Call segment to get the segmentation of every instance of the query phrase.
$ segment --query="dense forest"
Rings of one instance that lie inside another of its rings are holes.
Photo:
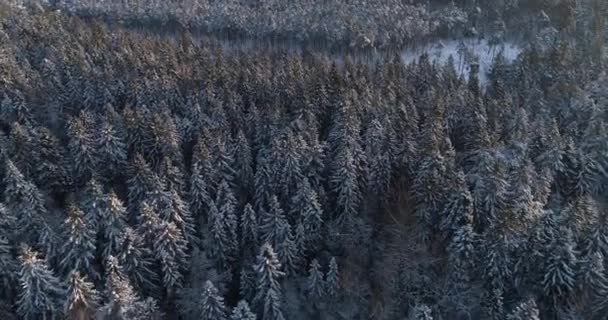
[[[310,1],[58,1],[38,6],[7,0],[0,3],[0,319],[141,320],[182,319],[195,320],[404,320],[608,320],[608,145],[607,4],[601,0],[490,1],[432,1],[423,5],[410,1]],[[491,29],[498,16],[505,30],[530,22],[523,52],[511,63],[498,50],[484,85],[474,62],[466,78],[458,71],[462,56],[438,65],[425,53],[409,65],[398,55],[370,63],[354,54],[335,59],[323,52],[225,48],[218,40],[199,41],[187,29],[177,37],[157,37],[113,25],[107,17],[136,20],[171,13],[180,21],[195,19],[209,32],[240,32],[251,27],[260,37],[282,33],[306,41],[334,34],[335,45],[348,45],[358,23],[370,23],[374,46],[406,44],[394,41],[408,22],[398,23],[406,13],[428,18],[449,16],[445,10],[462,11],[466,26],[449,31],[464,36],[471,31],[471,12],[480,14],[478,30]],[[315,17],[352,31],[337,34],[316,23]],[[191,3],[207,8],[201,12],[185,10]],[[248,12],[237,26],[233,17]],[[308,23],[324,29],[325,33],[308,28]],[[343,11],[343,18],[328,18]],[[341,24],[350,17],[354,24]]]

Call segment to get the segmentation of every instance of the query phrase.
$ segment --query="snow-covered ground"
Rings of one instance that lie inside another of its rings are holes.
[[[522,48],[514,43],[508,42],[503,43],[497,46],[490,46],[486,40],[468,39],[460,40],[438,41],[413,49],[408,49],[403,51],[402,56],[404,62],[409,63],[416,61],[425,51],[433,61],[439,64],[446,64],[450,56],[453,57],[457,71],[467,78],[469,70],[468,65],[474,61],[480,64],[480,81],[485,84],[487,73],[491,67],[497,54],[501,51],[507,63],[515,60],[521,52]]]
[[[467,78],[470,64],[474,62],[478,63],[480,68],[480,83],[485,84],[488,73],[497,55],[501,52],[507,63],[513,62],[522,51],[522,47],[515,43],[507,41],[495,46],[488,45],[488,40],[470,38],[457,40],[436,40],[423,45],[419,45],[414,48],[409,48],[402,51],[401,56],[404,62],[408,64],[416,61],[422,54],[427,53],[433,63],[446,64],[450,56],[452,56],[457,70],[463,77]],[[275,41],[256,39],[221,39],[213,38],[226,50],[243,50],[266,49],[290,52],[300,52],[304,51],[304,46],[296,41]],[[321,45],[316,48],[306,47],[310,51],[327,51],[329,58],[339,63],[343,62],[344,56],[348,54],[363,61],[374,63],[386,56],[386,52],[376,51],[364,51],[332,52]],[[169,37],[178,42],[182,34],[175,32],[161,32],[148,30],[134,29],[139,32],[150,35]],[[207,35],[193,35],[193,40],[199,45],[211,40]]]

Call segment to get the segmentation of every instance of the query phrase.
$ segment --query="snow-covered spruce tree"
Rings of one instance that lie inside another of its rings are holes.
[[[156,227],[155,235],[156,239],[153,245],[154,256],[159,261],[161,268],[162,280],[164,287],[167,291],[167,296],[170,297],[175,293],[175,289],[180,287],[183,278],[182,271],[186,261],[187,256],[186,252],[187,248],[187,242],[180,230],[173,222],[160,222]]]
[[[21,92],[17,92],[16,96],[12,98],[5,94],[3,96],[0,106],[1,111],[0,115],[5,123],[11,123],[15,122],[24,123],[32,119],[32,113],[29,106],[25,102],[23,98],[23,94]]]
[[[325,295],[325,282],[322,271],[321,272],[321,267],[317,259],[313,259],[310,264],[310,267],[308,273],[306,290],[308,295],[313,301],[320,302]]]
[[[35,185],[27,180],[10,160],[7,160],[5,164],[6,168],[4,196],[7,206],[8,215],[15,219],[14,230],[14,234],[22,241],[34,241],[42,231],[44,221],[47,211],[43,195]]]
[[[284,138],[273,140],[271,147],[271,154],[270,154],[272,166],[273,178],[274,183],[278,186],[277,195],[283,206],[287,206],[291,196],[300,191],[298,187],[301,181],[304,177],[302,165],[304,142],[300,134],[289,131]]]
[[[481,241],[480,248],[483,252],[480,260],[485,262],[482,266],[482,277],[484,280],[484,286],[488,292],[488,294],[493,294],[493,291],[498,290],[502,292],[506,287],[510,287],[513,282],[513,271],[515,263],[510,255],[510,249],[508,246],[509,239],[504,235],[500,234],[490,235]]]
[[[109,256],[116,256],[120,251],[120,245],[122,241],[122,237],[126,227],[127,212],[122,202],[114,192],[112,192],[104,198],[103,208],[101,214],[100,226],[102,234],[102,247],[103,257],[106,258]]]
[[[72,320],[93,319],[98,309],[100,301],[100,297],[93,284],[85,277],[81,276],[79,272],[75,271],[68,276],[67,298],[64,304],[64,313],[67,319]]]
[[[39,257],[37,253],[30,248],[26,246],[21,248],[21,252],[19,257],[20,265],[19,277],[20,289],[17,301],[17,313],[24,319],[30,320],[39,319],[61,319],[63,308],[62,308],[65,295],[65,288],[62,282],[53,273],[49,267],[45,259]]]
[[[281,265],[270,245],[267,243],[261,247],[257,262],[255,266],[256,274],[256,292],[253,303],[261,320],[284,320],[282,308],[282,294],[279,279],[285,275],[281,270]]]
[[[268,243],[274,248],[283,242],[286,236],[287,227],[289,224],[280,205],[278,198],[275,196],[271,196],[268,209],[261,212],[261,219],[259,227],[260,233],[260,240],[264,243]]]
[[[539,311],[536,302],[532,297],[528,299],[517,303],[511,312],[506,319],[509,320],[540,320]]]
[[[475,168],[471,176],[473,181],[473,197],[477,214],[476,219],[476,230],[486,230],[494,228],[498,224],[502,222],[500,218],[506,207],[506,199],[508,183],[505,178],[506,172],[503,164],[496,159],[490,160],[492,156],[485,161],[480,161]]]
[[[460,171],[452,178],[451,185],[451,190],[449,195],[441,212],[439,229],[443,234],[444,239],[450,239],[457,230],[461,227],[468,224],[472,224],[474,219],[473,210],[474,212],[472,196],[466,185],[464,173]]]
[[[420,305],[417,305],[412,309],[410,317],[407,319],[412,320],[433,320],[432,314],[432,310],[426,305],[422,304],[418,304]]]
[[[420,221],[420,225],[424,226],[425,229],[432,228],[436,219],[437,212],[440,210],[444,195],[442,191],[445,184],[446,160],[442,155],[439,149],[439,141],[435,138],[431,138],[431,145],[427,145],[420,160],[416,174],[413,187],[416,204],[416,215]]]
[[[335,160],[334,168],[329,178],[330,190],[335,194],[335,217],[341,220],[343,224],[348,227],[354,223],[359,212],[362,196],[362,190],[359,181],[359,168],[356,162],[355,156],[352,151],[347,148],[342,148]]]
[[[542,285],[544,296],[549,304],[555,308],[561,306],[569,306],[572,302],[572,295],[576,285],[576,272],[578,263],[577,253],[575,250],[572,231],[566,227],[559,229],[559,236],[553,239],[544,253],[543,260],[543,271]]]
[[[234,168],[235,162],[235,158],[234,149],[232,145],[225,141],[227,139],[223,137],[218,137],[217,144],[214,145],[213,153],[214,165],[218,168],[214,172],[216,175],[213,180],[219,183],[222,181],[226,181],[232,190],[236,187],[236,177],[237,173]]]
[[[180,139],[175,122],[167,110],[163,110],[162,113],[154,113],[151,117],[150,122],[148,122],[150,139],[146,149],[146,155],[148,155],[152,165],[155,167],[160,164],[163,158],[166,157],[173,160],[181,160],[181,155],[179,147]]]
[[[221,181],[217,194],[215,203],[220,205],[219,210],[222,217],[228,242],[229,250],[228,254],[233,257],[236,256],[238,249],[238,239],[237,235],[238,231],[238,221],[236,213],[237,207],[237,201],[231,188],[226,180]]]
[[[257,215],[253,208],[251,204],[247,203],[244,207],[243,211],[241,215],[240,226],[240,244],[241,252],[245,254],[254,255],[259,245],[259,235],[258,220]]]
[[[150,293],[158,291],[158,274],[153,270],[154,264],[154,258],[152,250],[144,244],[143,240],[131,227],[126,227],[124,233],[117,258],[124,271],[124,273],[131,281],[133,285],[139,292]]]
[[[127,206],[129,214],[129,217],[133,217],[139,209],[139,206],[142,201],[146,200],[149,193],[156,192],[161,192],[166,190],[165,184],[154,172],[141,154],[135,154],[132,159],[129,169],[129,179],[127,180],[128,192],[128,201]]]
[[[149,192],[146,197],[148,199],[145,201],[153,207],[163,221],[174,223],[180,230],[184,237],[188,240],[194,239],[194,229],[193,220],[188,207],[175,189],[169,189],[165,191],[159,191]]]
[[[368,125],[365,135],[365,143],[367,162],[368,183],[367,186],[368,194],[372,194],[382,202],[385,195],[388,190],[392,172],[391,171],[392,167],[391,160],[392,159],[389,141],[390,135],[387,127],[391,126],[387,119],[382,123],[377,119],[373,119]]]
[[[452,295],[450,303],[455,305],[458,311],[470,312],[472,295],[469,291],[471,288],[471,283],[477,278],[478,256],[478,235],[475,233],[470,225],[465,225],[457,231],[448,247],[449,266],[448,273],[448,277],[449,281],[448,285],[451,289]]]
[[[272,173],[270,160],[266,150],[260,150],[257,155],[256,162],[256,168],[254,178],[254,205],[256,210],[262,210],[268,206],[274,193],[275,189],[272,183]]]
[[[18,268],[18,261],[14,257],[12,253],[13,247],[6,237],[0,235],[0,285],[3,287],[0,290],[0,297],[6,298],[12,296],[12,292],[16,286],[16,280]],[[2,228],[0,228],[0,232],[3,232]],[[2,217],[0,213],[0,219]]]
[[[304,242],[306,249],[313,250],[317,248],[322,235],[323,213],[317,194],[313,189],[307,178],[304,178],[296,194],[291,198],[289,216],[292,219],[297,219],[302,225],[304,228],[305,234]]]
[[[36,137],[37,141],[37,149],[40,157],[40,161],[37,167],[35,180],[37,184],[44,187],[57,192],[67,191],[71,184],[72,178],[65,165],[67,152],[64,146],[61,145],[59,140],[51,131],[44,127],[38,130]]]
[[[329,269],[326,274],[325,279],[325,292],[329,298],[337,298],[340,291],[340,276],[337,262],[335,257],[332,257],[329,264]]]
[[[235,148],[234,153],[235,154],[234,169],[236,173],[236,184],[241,193],[247,194],[252,192],[253,180],[254,175],[253,168],[253,157],[251,147],[247,138],[242,130],[239,130],[236,137],[236,141],[234,143]]]
[[[167,190],[174,190],[181,197],[183,197],[185,192],[185,179],[182,170],[183,165],[170,159],[171,158],[163,157],[158,167],[159,177],[165,181],[165,186]]]
[[[280,237],[283,238],[281,242],[277,244],[277,249],[276,253],[283,267],[284,272],[287,276],[297,274],[301,271],[301,260],[302,254],[298,250],[293,234],[291,230],[291,226],[287,223],[280,225],[281,230],[282,229]]]
[[[224,303],[224,299],[219,295],[218,291],[212,283],[211,281],[206,281],[202,293],[201,302],[201,320],[227,320],[226,309]]]
[[[69,204],[67,211],[67,217],[64,223],[63,232],[63,245],[60,250],[61,254],[61,258],[59,264],[63,274],[67,275],[73,272],[79,272],[95,281],[101,278],[99,273],[96,269],[95,265],[96,243],[95,245],[96,230],[89,225],[86,220],[83,212],[73,204]]]
[[[101,184],[96,179],[92,179],[87,182],[85,187],[78,196],[78,205],[82,210],[84,212],[85,220],[90,227],[97,231],[101,230],[102,220],[104,217],[108,195],[105,194]]]
[[[255,320],[257,319],[255,314],[251,311],[247,301],[243,300],[241,300],[233,310],[231,316],[230,315],[230,320]]]
[[[42,162],[39,155],[34,130],[30,124],[23,125],[16,122],[11,125],[11,133],[8,145],[7,152],[13,162],[19,169],[22,174],[29,179],[35,179],[34,175],[37,170],[36,165]]]
[[[99,161],[96,151],[95,138],[93,131],[94,119],[83,110],[79,116],[71,119],[68,129],[70,139],[68,145],[68,149],[72,165],[72,171],[75,176],[75,180],[81,185],[85,183],[97,172]]]
[[[111,180],[115,177],[121,175],[127,163],[127,151],[126,139],[118,129],[108,121],[103,121],[101,125],[100,129],[94,139],[96,157],[103,165],[100,166],[101,172],[105,178]]]
[[[126,319],[141,320],[154,319],[160,315],[155,301],[151,297],[143,301],[131,285],[129,281],[123,273],[122,268],[115,257],[111,256],[107,258],[105,265],[105,291],[106,296],[104,305],[99,310],[99,316],[103,319]]]
[[[209,211],[208,223],[206,227],[208,231],[204,235],[204,240],[209,250],[210,254],[216,261],[222,265],[225,265],[232,258],[230,254],[231,250],[230,246],[231,244],[229,236],[226,229],[225,218],[220,210],[216,206],[214,202],[208,203]]]
[[[209,174],[204,172],[206,171],[204,161],[200,159],[195,159],[192,164],[188,195],[190,210],[195,218],[199,220],[204,219],[205,221],[207,217],[208,203],[212,200],[211,193],[212,191],[209,182]]]
[[[606,310],[607,303],[604,302],[608,294],[608,280],[605,275],[604,259],[602,255],[598,253],[594,253],[580,260],[580,268],[577,273],[577,291],[579,300],[586,305],[587,314],[594,314],[601,310]]]
[[[504,311],[503,292],[501,289],[495,289],[493,290],[486,290],[481,298],[480,305],[484,319],[493,320],[503,320],[505,317]]]

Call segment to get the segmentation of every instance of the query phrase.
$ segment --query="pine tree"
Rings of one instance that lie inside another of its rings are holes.
[[[158,313],[156,302],[150,298],[142,300],[139,296],[123,273],[122,268],[115,257],[111,256],[106,259],[106,286],[105,291],[108,295],[106,298],[107,301],[100,309],[103,319],[117,319],[142,320],[153,319]]]
[[[11,161],[7,159],[6,164],[6,170],[4,196],[6,202],[9,215],[15,219],[15,234],[20,235],[23,237],[29,238],[33,235],[37,237],[42,230],[44,223],[43,218],[47,212],[44,201],[43,195],[35,185],[25,179],[25,178]]]
[[[19,275],[20,290],[17,302],[17,313],[24,319],[60,319],[62,316],[62,306],[65,295],[65,290],[63,285],[59,279],[52,273],[45,259],[38,257],[37,253],[28,247],[24,247],[19,257],[21,265]]]
[[[268,211],[264,210],[261,215],[260,232],[260,240],[265,243],[268,243],[274,247],[276,247],[284,241],[286,234],[288,223],[278,200],[277,196],[273,196],[270,200],[269,209]]]
[[[63,274],[67,275],[73,272],[80,272],[85,275],[90,277],[94,280],[101,279],[95,267],[95,253],[96,249],[95,240],[96,232],[87,224],[83,211],[71,204],[68,208],[67,217],[64,223],[64,242],[61,251],[61,260],[59,261]]]
[[[18,268],[18,262],[13,256],[11,252],[13,248],[8,239],[3,236],[0,236],[0,285],[3,287],[0,290],[0,296],[9,296],[15,285]],[[0,217],[1,220],[1,214]]]
[[[261,316],[260,320],[285,320],[282,311],[282,296],[279,278],[283,277],[284,273],[280,271],[281,265],[276,256],[271,246],[266,243],[261,248],[255,268],[257,277],[256,286],[257,287],[256,294],[253,300],[253,304],[259,312]]]
[[[443,189],[446,184],[445,177],[447,169],[446,160],[439,151],[439,137],[435,137],[435,133],[429,133],[431,142],[424,151],[418,166],[413,186],[416,205],[416,214],[423,226],[430,228],[435,225],[436,213],[440,210],[444,195]]]
[[[241,300],[233,310],[233,311],[230,317],[230,320],[256,320],[256,318],[255,314],[251,312],[248,304],[246,300]]]
[[[96,154],[95,136],[92,132],[93,130],[94,120],[83,110],[78,117],[72,119],[68,127],[70,140],[68,144],[69,153],[72,160],[73,167],[73,171],[79,183],[83,184],[90,179],[97,170],[97,165],[99,161]]]
[[[16,122],[12,124],[10,139],[7,152],[15,165],[17,166],[22,174],[29,179],[33,179],[36,172],[36,164],[42,162],[38,153],[38,149],[36,145],[35,137],[32,126],[28,124],[23,125]]]
[[[185,180],[182,171],[180,163],[174,163],[171,159],[164,157],[160,163],[158,171],[159,171],[159,176],[165,183],[166,190],[172,190],[176,192],[179,197],[183,197],[185,190]]]
[[[164,286],[167,290],[167,294],[171,297],[175,289],[181,286],[181,282],[183,278],[181,267],[185,264],[187,258],[186,249],[187,243],[180,230],[173,222],[160,222],[156,227],[156,239],[153,244],[154,256],[160,262],[162,274],[162,279]]]
[[[234,257],[238,249],[238,236],[237,238],[238,221],[236,216],[237,202],[231,189],[227,181],[223,180],[222,181],[217,192],[215,204],[220,204],[219,210],[220,214],[223,218],[224,227],[228,242],[229,256]]]
[[[56,191],[67,191],[71,184],[71,177],[65,165],[66,161],[66,149],[60,144],[59,139],[52,134],[51,131],[44,127],[38,130],[37,139],[37,148],[40,158],[40,162],[36,169],[36,183],[40,186]]]
[[[448,248],[449,256],[452,268],[451,273],[454,283],[452,284],[456,287],[468,286],[469,282],[474,276],[476,263],[477,243],[477,234],[472,229],[471,225],[465,225],[456,232]]]
[[[289,218],[295,219],[297,216],[304,227],[305,235],[305,243],[307,248],[312,249],[316,248],[321,237],[321,230],[323,223],[323,212],[316,193],[312,188],[307,178],[304,178],[298,192],[291,198]]]
[[[336,195],[336,202],[335,204],[337,217],[343,221],[347,225],[353,222],[358,213],[359,208],[362,196],[358,173],[359,169],[353,152],[347,148],[343,148],[341,152],[337,155],[335,168],[330,175],[329,182],[331,190]]]
[[[335,257],[332,257],[330,261],[329,268],[325,278],[325,291],[328,296],[332,298],[337,297],[340,290],[340,279],[338,265]]]
[[[163,221],[174,223],[180,230],[184,237],[188,240],[193,239],[195,230],[193,224],[193,219],[187,206],[175,189],[171,189],[166,191],[157,191],[148,193],[146,201],[153,207]]]
[[[218,291],[210,281],[206,281],[203,290],[201,300],[201,309],[202,307],[201,318],[203,320],[223,320],[227,319],[226,313],[226,309],[224,305],[224,299],[219,295]]]
[[[482,297],[481,306],[484,317],[484,319],[493,320],[504,320],[504,307],[502,290],[498,289],[486,291]]]
[[[432,320],[433,318],[431,309],[427,306],[423,304],[419,304],[414,307],[409,318],[411,320]]]
[[[121,175],[127,163],[127,146],[125,141],[126,139],[121,133],[116,126],[112,125],[109,121],[104,121],[101,126],[98,135],[93,138],[95,146],[96,158],[104,165],[100,167],[105,177],[111,179],[117,176]]]
[[[245,206],[242,214],[241,215],[240,227],[241,233],[241,249],[246,252],[258,247],[259,243],[258,227],[257,216],[252,206],[248,202]]]
[[[190,210],[196,218],[202,219],[206,218],[208,207],[208,203],[211,202],[211,194],[212,190],[210,188],[208,177],[205,173],[205,170],[200,162],[193,162],[192,169],[192,173],[190,179],[189,199],[190,201]]]
[[[510,314],[507,316],[507,320],[540,320],[539,311],[535,300],[530,298],[530,299],[521,302],[517,304]]]
[[[79,202],[78,204],[84,213],[85,220],[90,227],[97,231],[100,230],[104,218],[106,207],[107,209],[106,203],[108,196],[105,194],[103,189],[99,182],[95,179],[90,179],[87,183],[85,188],[78,198]]]
[[[550,243],[550,247],[546,248],[543,265],[543,270],[542,287],[546,298],[555,306],[561,306],[568,305],[571,301],[572,293],[575,288],[576,280],[576,270],[578,261],[574,247],[572,232],[566,228],[562,228],[559,235]]]
[[[123,236],[123,241],[120,246],[120,253],[117,258],[119,263],[123,267],[125,275],[129,278],[138,291],[143,292],[157,292],[157,286],[158,277],[156,273],[153,269],[154,264],[153,255],[150,248],[145,245],[143,240],[131,227],[126,227]]]
[[[127,214],[126,209],[121,201],[116,194],[112,192],[108,196],[104,198],[103,209],[101,215],[101,221],[103,257],[114,256],[118,255],[120,251],[120,245],[122,241],[123,232],[125,231]]]
[[[230,258],[230,239],[227,233],[225,221],[221,211],[220,212],[213,201],[209,205],[209,220],[207,228],[210,232],[206,235],[211,256],[215,258],[221,264],[226,264]]]
[[[166,190],[166,186],[163,182],[154,172],[141,154],[135,154],[130,165],[130,176],[127,182],[128,190],[128,211],[131,217],[139,211],[139,205],[142,201],[146,200],[149,194]]]
[[[256,160],[256,168],[254,178],[254,187],[255,191],[254,198],[254,205],[256,210],[261,210],[269,205],[275,191],[272,182],[272,172],[270,159],[265,150],[259,150]]]
[[[389,143],[390,136],[388,131],[379,120],[375,119],[370,122],[365,134],[365,143],[368,166],[367,170],[368,176],[368,193],[374,195],[382,200],[382,199],[389,187],[391,176],[391,157]]]
[[[307,279],[307,292],[309,297],[315,301],[319,302],[325,295],[325,283],[319,262],[315,259],[313,259],[310,265],[309,273]]]
[[[235,152],[234,150],[235,158],[234,166],[236,173],[236,184],[242,192],[248,193],[252,191],[251,189],[254,175],[253,170],[253,160],[251,148],[247,139],[242,130],[239,130],[235,143]]]
[[[86,278],[81,276],[79,272],[75,271],[69,275],[68,280],[67,298],[64,307],[64,313],[67,319],[72,320],[93,319],[98,307],[99,307],[100,298],[92,283],[88,282]]]

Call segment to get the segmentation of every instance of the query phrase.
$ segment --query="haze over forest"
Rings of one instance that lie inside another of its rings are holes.
[[[608,64],[608,3],[604,0],[366,0],[0,0],[0,319],[5,320],[369,320],[608,320]]]

